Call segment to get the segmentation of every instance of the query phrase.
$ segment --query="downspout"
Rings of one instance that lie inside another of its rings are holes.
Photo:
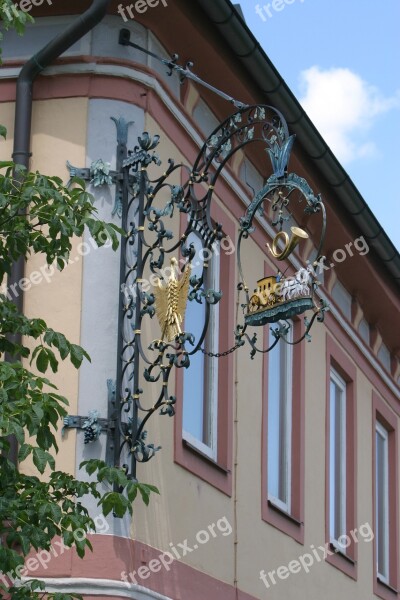
[[[28,60],[22,68],[17,81],[13,152],[12,157],[14,162],[29,169],[30,158],[31,154],[30,150],[33,92],[33,83],[37,76],[56,59],[96,26],[104,17],[111,0],[93,0],[91,7],[75,20],[59,35],[54,38],[37,53]],[[18,282],[24,277],[25,263],[24,257],[20,257],[13,265],[8,280],[8,289],[13,285],[17,287]],[[22,314],[23,308],[23,292],[19,288],[13,301],[18,311]],[[16,465],[18,448],[14,437],[11,441],[9,459]],[[15,343],[21,343],[21,335],[9,337]],[[6,354],[5,359],[11,361],[16,358]]]

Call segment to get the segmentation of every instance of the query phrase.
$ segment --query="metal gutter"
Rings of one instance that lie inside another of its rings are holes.
[[[29,169],[32,115],[33,87],[34,80],[43,70],[81,38],[95,27],[104,17],[111,0],[93,0],[90,8],[77,18],[60,34],[54,38],[26,62],[21,70],[17,81],[16,92],[16,100],[14,130],[14,141],[12,158],[14,162]],[[8,287],[16,284],[24,277],[25,265],[24,257],[20,257],[18,261],[12,265],[11,271],[8,281]],[[12,439],[10,443],[10,458],[16,465],[18,448],[16,440]],[[13,300],[19,313],[23,311],[23,293],[21,289],[19,294]],[[11,338],[14,343],[21,343],[21,335],[16,335]],[[16,358],[6,353],[5,359],[11,362]]]
[[[291,129],[295,133],[306,154],[330,186],[334,188],[335,194],[354,223],[367,240],[369,245],[384,264],[392,279],[400,286],[400,255],[354,184],[307,115],[266,54],[238,11],[229,0],[196,0],[233,52],[236,57],[253,77],[262,93],[268,96],[270,102],[284,114]]]

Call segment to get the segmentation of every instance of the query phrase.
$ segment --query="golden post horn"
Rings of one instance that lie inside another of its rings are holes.
[[[269,248],[274,257],[278,260],[283,260],[289,256],[293,251],[298,244],[301,239],[306,239],[309,237],[307,233],[300,228],[296,227],[291,227],[292,236],[290,240],[288,235],[285,231],[280,231],[275,237],[272,242],[272,248]],[[285,246],[282,251],[278,251],[277,245],[280,238],[283,238]]]

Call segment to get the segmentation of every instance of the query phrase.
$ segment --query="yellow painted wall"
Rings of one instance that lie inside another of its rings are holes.
[[[88,99],[74,99],[40,101],[34,102],[32,125],[32,150],[31,171],[37,170],[47,175],[56,175],[67,182],[70,177],[65,163],[68,158],[73,165],[85,165],[87,118]],[[24,294],[24,312],[29,317],[39,317],[45,319],[49,327],[61,332],[73,343],[79,343],[80,335],[82,259],[75,251],[79,240],[73,241],[71,257],[74,262],[61,273],[57,269],[47,282],[42,276],[39,283],[34,283]],[[69,361],[61,363],[57,374],[47,373],[48,378],[56,384],[61,394],[67,397],[70,403],[68,410],[69,414],[77,414],[78,373]],[[57,468],[75,473],[75,442],[76,434],[72,429],[60,445],[61,450],[57,458]],[[1,121],[8,129],[8,141],[0,146],[2,159],[9,158],[12,152],[14,109],[14,104],[1,104]],[[27,260],[25,276],[29,279],[34,272],[39,272],[46,264],[45,257],[36,254]],[[29,471],[29,462],[23,464],[24,469]],[[40,277],[33,274],[33,281],[38,282]]]

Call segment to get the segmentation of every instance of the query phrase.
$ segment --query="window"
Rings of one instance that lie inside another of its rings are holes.
[[[247,158],[244,158],[241,164],[239,174],[240,179],[243,183],[245,185],[246,189],[251,188],[254,194],[259,190],[263,188],[264,184],[264,180],[261,174]]]
[[[304,415],[305,397],[305,351],[304,344],[290,345],[281,340],[272,351],[264,354],[263,365],[263,405],[262,428],[262,470],[261,507],[263,520],[291,537],[300,543],[304,544],[304,469],[305,463],[304,436],[305,419]],[[288,340],[292,341],[298,339],[304,333],[302,320],[296,317],[291,324]],[[264,327],[264,349],[268,348],[275,339],[270,331],[270,327]]]
[[[174,420],[174,460],[180,466],[227,495],[232,494],[232,454],[234,378],[234,357],[233,353],[220,360],[206,356],[200,352],[190,357],[190,368],[176,369],[176,396],[184,399],[176,404],[176,416]],[[211,307],[208,332],[202,346],[208,351],[214,352],[229,349],[234,345],[235,311],[235,290],[236,260],[234,252],[236,229],[235,224],[215,200],[211,207],[211,216],[215,223],[222,224],[224,236],[214,249],[211,261],[206,251],[202,251],[201,239],[194,231],[189,234],[188,241],[194,245],[197,254],[192,262],[192,274],[199,276],[202,270],[203,260],[208,262],[209,266],[206,270],[205,288],[222,291],[222,299],[218,304]],[[200,305],[195,300],[187,303],[184,328],[192,331],[198,341],[207,308],[204,302]],[[185,231],[187,224],[187,216],[181,214],[181,233]]]
[[[399,539],[398,488],[398,417],[377,394],[373,391],[373,474],[374,530],[375,535],[374,544],[374,579],[373,583],[374,593],[385,600],[390,600],[397,596],[399,569],[398,549]]]
[[[330,492],[329,513],[330,542],[341,547],[340,538],[346,535],[346,423],[346,383],[335,370],[331,369],[330,378],[330,388],[329,403],[330,407],[329,452],[329,488]]]
[[[369,325],[365,318],[362,318],[360,322],[358,327],[358,331],[361,337],[365,342],[368,346],[370,343],[370,330]]]
[[[183,381],[183,438],[211,458],[216,459],[217,453],[218,371],[218,361],[205,355],[200,351],[190,357],[190,367],[184,370]],[[193,333],[196,345],[201,336],[206,316],[206,310],[205,299],[200,305],[196,300],[188,301],[185,316],[184,330]],[[214,353],[218,351],[219,325],[219,308],[218,304],[211,308],[208,331],[204,344],[206,351]],[[188,237],[187,244],[193,244],[196,252],[192,264],[192,276],[200,277],[203,271],[204,259],[208,252],[203,250],[201,238],[193,231]],[[220,277],[219,250],[216,245],[210,265],[205,271],[206,275],[204,288],[219,291],[220,287]]]
[[[389,373],[390,373],[391,369],[391,356],[390,352],[383,342],[377,354],[377,356],[380,361]]]
[[[200,97],[193,111],[193,117],[198,126],[201,131],[205,136],[209,136],[219,125],[219,121],[205,102],[204,102]]]
[[[385,583],[389,583],[389,455],[388,451],[389,441],[388,431],[377,421],[376,428],[375,449],[376,453],[375,460],[375,490],[376,548],[376,568],[379,579]]]
[[[350,294],[342,284],[337,280],[332,290],[332,297],[340,309],[348,320],[351,321],[351,316],[352,298]]]
[[[291,510],[291,449],[292,427],[292,347],[281,340],[269,354],[268,377],[268,499],[278,507],[290,514]],[[269,336],[269,346],[276,340],[271,330]],[[288,342],[292,338],[288,336]]]
[[[357,518],[357,399],[356,386],[357,374],[355,365],[347,354],[328,332],[326,338],[326,443],[325,466],[326,475],[325,482],[325,541],[331,548],[331,552],[326,555],[326,562],[338,569],[353,579],[357,580],[357,567],[358,545],[352,534],[358,525]]]

